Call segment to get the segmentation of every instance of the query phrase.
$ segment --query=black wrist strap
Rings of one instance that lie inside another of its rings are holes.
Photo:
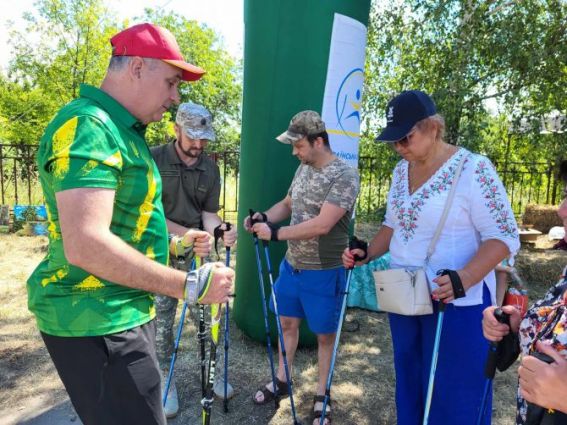
[[[270,229],[271,231],[271,238],[269,238],[273,241],[279,241],[278,234],[278,233],[280,226],[277,225],[268,221],[266,223]]]
[[[437,272],[438,275],[449,275],[450,281],[452,286],[454,299],[462,298],[465,297],[465,290],[460,277],[455,270],[444,269]]]

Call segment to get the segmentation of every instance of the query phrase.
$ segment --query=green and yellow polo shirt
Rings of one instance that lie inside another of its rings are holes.
[[[65,257],[55,196],[56,192],[78,188],[106,188],[116,191],[110,230],[129,245],[160,263],[166,264],[168,256],[167,229],[161,201],[161,179],[144,138],[145,127],[120,104],[106,93],[92,86],[82,85],[79,98],[63,107],[48,126],[41,140],[37,158],[37,162],[48,215],[49,252],[29,278],[27,284],[29,309],[35,314],[39,329],[45,333],[58,336],[93,336],[115,333],[146,323],[155,316],[153,296],[147,292],[123,286],[107,281],[69,264]],[[83,249],[90,249],[87,242]]]

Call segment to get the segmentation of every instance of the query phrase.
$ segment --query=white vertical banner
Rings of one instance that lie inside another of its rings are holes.
[[[322,116],[329,134],[331,148],[336,155],[353,167],[358,168],[358,144],[360,136],[361,112],[361,106],[364,78],[364,69],[367,29],[362,23],[347,16],[335,13],[334,17],[325,89],[323,100]]]

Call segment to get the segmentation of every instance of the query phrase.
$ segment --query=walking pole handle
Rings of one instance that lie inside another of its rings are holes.
[[[368,252],[368,243],[365,241],[360,239],[355,236],[352,236],[349,242],[349,250],[359,249],[363,251],[365,253],[361,256],[357,254],[354,254],[354,258],[355,262],[363,260],[367,258]],[[347,270],[351,270],[355,267],[354,266],[350,268]]]
[[[258,218],[256,219],[252,217],[257,213],[257,212],[250,208],[249,210],[250,222],[251,225],[258,223],[267,222],[267,216],[266,214],[262,212],[258,212],[261,215],[262,219]]]
[[[218,240],[223,238],[225,231],[230,231],[232,227],[231,223],[227,222],[224,222],[214,228],[213,234],[214,238],[214,245],[217,256],[218,257],[220,258],[218,250]],[[223,224],[225,225],[226,229],[221,228]]]
[[[491,341],[487,359],[485,365],[485,370],[484,372],[487,379],[493,379],[495,375],[497,365],[498,357],[498,342]],[[498,322],[510,326],[510,314],[503,312],[501,308],[497,308],[494,312],[494,315]]]
[[[448,269],[442,269],[437,272],[438,277],[439,276],[449,275],[450,280],[453,291],[453,295],[454,299],[462,298],[466,296],[464,288],[460,277],[457,271]],[[444,312],[446,307],[446,303],[441,300],[439,302],[439,311]]]

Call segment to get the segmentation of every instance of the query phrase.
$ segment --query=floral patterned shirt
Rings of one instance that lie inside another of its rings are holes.
[[[546,294],[543,298],[537,301],[529,308],[520,325],[519,332],[520,346],[523,355],[528,355],[532,352],[536,340],[549,342],[553,348],[567,359],[567,266],[563,271],[560,279]],[[517,394],[518,408],[516,422],[519,425],[524,425],[526,420],[527,404],[521,396],[518,387],[518,396]]]
[[[432,291],[437,286],[432,282],[437,270],[445,268],[457,270],[466,265],[476,253],[481,243],[490,239],[500,240],[507,245],[511,253],[515,253],[520,247],[517,225],[504,188],[491,162],[485,157],[460,148],[419,188],[413,193],[409,194],[408,165],[407,160],[401,160],[394,169],[384,224],[394,230],[390,246],[392,268],[405,267],[423,267],[429,244],[433,237],[441,216],[459,164],[464,158],[464,165],[456,187],[455,195],[445,223],[426,271]],[[454,301],[455,305],[477,305],[482,303],[482,285],[475,285],[467,291],[466,297]],[[484,279],[495,303],[495,277],[492,271]]]

